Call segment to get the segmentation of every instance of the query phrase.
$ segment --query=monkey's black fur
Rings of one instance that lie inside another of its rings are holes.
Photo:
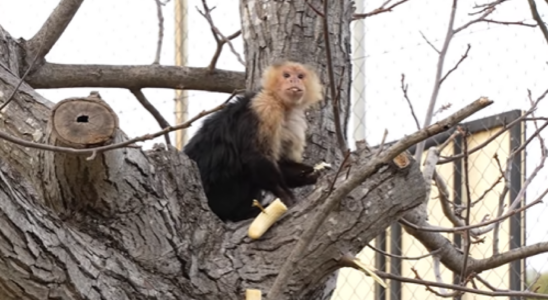
[[[184,151],[197,165],[200,172],[202,183],[210,208],[221,220],[239,221],[256,217],[261,210],[252,206],[253,199],[262,200],[261,191],[269,191],[289,205],[293,204],[294,196],[290,188],[314,184],[318,178],[313,167],[283,158],[278,163],[278,169],[259,149],[257,140],[259,123],[258,115],[250,108],[251,100],[256,93],[247,93],[229,104],[222,110],[205,119],[202,126],[185,146]]]

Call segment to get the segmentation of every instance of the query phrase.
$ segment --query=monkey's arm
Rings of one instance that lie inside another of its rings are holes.
[[[287,159],[283,159],[278,162],[278,166],[283,176],[288,187],[292,188],[315,184],[319,176],[319,172],[314,172],[314,168],[311,166],[293,161]]]
[[[258,154],[249,155],[246,159],[246,164],[253,182],[262,189],[272,192],[277,197],[283,200],[286,204],[291,205],[295,202],[294,195],[285,181],[283,174],[280,171],[276,164],[267,158],[257,153]]]

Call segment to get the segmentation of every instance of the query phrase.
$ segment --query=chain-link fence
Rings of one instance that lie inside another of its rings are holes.
[[[535,24],[528,5],[522,1],[506,1],[485,21],[472,24],[462,30],[457,30],[483,14],[468,14],[483,9],[473,0],[459,0],[452,37],[444,57],[441,78],[448,73],[438,93],[432,122],[445,117],[481,96],[495,100],[495,104],[467,119],[465,125],[471,135],[453,139],[444,150],[441,160],[463,153],[464,144],[471,149],[489,140],[504,126],[529,109],[528,89],[534,99],[544,92],[548,75],[547,43],[538,29],[516,23]],[[352,114],[348,134],[351,147],[356,140],[365,138],[370,145],[380,144],[385,128],[388,132],[387,141],[395,140],[418,129],[408,103],[412,103],[414,113],[422,127],[436,82],[436,73],[447,35],[453,0],[409,0],[392,11],[352,22],[353,57]],[[501,200],[508,206],[517,197],[521,188],[528,184],[524,205],[531,202],[544,190],[548,175],[543,168],[530,184],[525,181],[540,163],[541,149],[537,139],[529,144],[526,153],[509,156],[535,132],[534,122],[528,121],[526,126],[517,125],[468,157],[469,166],[466,177],[462,159],[440,165],[437,171],[447,186],[450,210],[457,211],[456,219],[461,220],[466,199],[466,179],[468,179],[473,208],[471,222],[480,222],[487,215],[493,218],[500,214]],[[59,41],[46,58],[50,61],[69,64],[150,64],[154,60],[158,38],[158,12],[155,0],[87,1]],[[163,39],[160,63],[203,67],[209,64],[215,50],[215,43],[208,23],[196,8],[203,9],[201,0],[162,0]],[[390,273],[448,283],[458,282],[458,276],[443,266],[437,267],[436,254],[415,259],[430,252],[420,242],[405,232],[400,225],[395,224],[357,255],[368,264]],[[498,253],[548,240],[546,220],[541,217],[548,212],[545,204],[539,204],[524,213],[516,214],[491,231],[474,239],[469,253],[476,258],[486,258]],[[425,290],[424,286],[387,281],[387,288],[383,288],[361,272],[344,268],[339,274],[334,300],[389,299],[438,299],[435,294]],[[171,122],[213,107],[226,100],[226,94],[192,91],[175,93],[171,90],[147,89],[143,91],[159,111]],[[15,37],[30,38],[59,1],[0,0],[0,18],[2,25]],[[517,261],[482,274],[483,278],[498,289],[524,289],[548,271],[547,255],[538,255],[522,261]],[[131,137],[159,130],[151,115],[140,106],[127,90],[97,88],[101,94],[118,113],[121,127]],[[230,35],[240,29],[238,0],[208,0],[213,19],[223,35]],[[437,187],[433,186],[429,207],[429,222],[434,226],[454,227],[443,206]],[[40,90],[46,98],[56,101],[69,97],[88,95],[90,89]],[[229,50],[225,48],[216,64],[219,68],[243,71],[244,67]],[[357,12],[369,12],[383,5],[384,0],[357,1]],[[443,234],[458,247],[463,248],[462,232]],[[504,193],[505,180],[501,176],[498,161],[504,170],[508,162],[513,166],[506,174],[508,192]],[[444,143],[450,135],[428,140],[426,148]],[[547,103],[540,102],[535,116],[548,116]],[[537,0],[541,18],[547,19],[547,4]],[[231,42],[237,52],[242,53],[242,38],[238,37]],[[200,120],[191,127],[181,141],[188,139],[200,125]],[[466,294],[460,298],[487,298]],[[499,25],[498,21],[515,22],[509,25]],[[145,143],[149,147],[162,139]],[[478,283],[480,287],[490,289],[484,284]]]

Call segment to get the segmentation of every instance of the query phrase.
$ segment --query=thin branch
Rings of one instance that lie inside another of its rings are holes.
[[[212,73],[206,68],[197,68],[178,66],[148,65],[70,65],[46,63],[28,77],[27,82],[35,89],[69,88],[76,87],[103,87],[133,89],[152,88],[161,88],[195,90],[230,93],[237,89],[245,89],[245,73],[218,69]]]
[[[493,243],[492,241],[493,246],[492,248],[493,256],[499,254],[499,237],[501,221],[496,223],[494,223],[493,230]],[[503,215],[504,211],[504,205],[506,196],[509,190],[509,189],[508,185],[505,185],[503,189],[503,190],[499,196],[499,201],[497,211],[497,218],[499,218]]]
[[[443,288],[439,288],[443,291],[440,293],[436,291],[427,284],[424,284],[425,288],[432,293],[438,296],[438,297],[447,298],[451,298],[456,297],[464,293],[461,291],[455,291],[451,293],[449,293],[445,292]],[[411,269],[414,274],[415,274],[415,278],[419,280],[423,280],[418,273],[418,272],[413,266]],[[436,276],[437,282],[442,283],[443,283],[441,279],[441,273],[439,279],[436,274]],[[435,261],[434,265],[439,267],[439,259],[438,259],[436,264],[436,260],[433,261]],[[435,271],[436,267],[434,267]]]
[[[381,154],[383,150],[385,141],[386,141],[386,138],[388,134],[388,130],[385,128],[382,139],[377,151],[377,156]]]
[[[434,255],[432,258],[433,262],[433,269],[435,277],[437,282],[442,283],[443,283],[443,281],[441,273],[441,263],[439,257]],[[447,293],[444,288],[441,288],[440,286],[440,293],[444,295],[447,295]],[[416,272],[415,273],[418,277],[418,273]],[[455,295],[454,294],[453,292],[451,296]],[[440,250],[442,249],[437,249]]]
[[[546,25],[540,16],[536,7],[535,0],[528,0],[529,5],[530,7],[531,13],[534,19],[537,23],[540,28],[543,35],[547,43],[548,43],[548,29]]]
[[[294,248],[279,272],[268,294],[268,299],[279,299],[282,289],[290,279],[293,272],[298,264],[302,254],[326,218],[338,202],[375,172],[382,166],[388,164],[398,155],[405,151],[411,146],[429,137],[444,131],[476,112],[494,103],[486,98],[480,98],[447,118],[403,138],[391,146],[382,154],[371,159],[361,167],[329,196],[320,207],[317,213],[308,223],[305,229]]]
[[[146,97],[140,89],[136,89],[138,90],[130,90],[131,92],[140,103],[156,120],[160,126],[160,128],[164,129],[172,126],[169,123],[154,106],[150,103]],[[165,135],[166,145],[171,145],[169,134],[170,133],[166,133]]]
[[[475,294],[484,295],[494,297],[506,296],[511,297],[526,297],[544,299],[548,299],[548,295],[529,292],[503,291],[490,291],[475,289],[457,285],[451,284],[441,283],[419,279],[414,279],[383,272],[377,270],[375,273],[381,278],[393,280],[425,286],[441,287],[443,288]]]
[[[542,203],[542,199],[548,192],[548,188],[534,201],[526,205],[514,210],[510,210],[502,216],[491,220],[487,220],[473,225],[468,225],[459,227],[449,228],[434,226],[418,226],[404,219],[398,220],[405,225],[417,230],[433,232],[456,233],[475,228],[483,227],[484,226],[501,221],[512,216],[533,206]]]
[[[481,9],[476,12],[469,13],[469,15],[477,15],[485,12],[485,11],[490,9],[507,1],[509,0],[497,0],[492,2],[487,3],[479,4],[474,5],[474,9]]]
[[[418,129],[420,130],[420,124],[416,115],[411,101],[408,96],[408,86],[409,85],[405,84],[405,76],[402,72],[401,81],[401,89],[408,104],[410,109],[410,111]]]
[[[400,259],[409,260],[419,260],[436,254],[442,250],[438,249],[423,255],[415,257],[402,256],[394,255],[390,253],[381,250],[369,244],[366,245],[366,246],[379,253],[388,257]]]
[[[452,105],[451,103],[447,103],[443,105],[437,110],[433,113],[433,116],[437,115],[437,114],[442,112],[450,108]]]
[[[423,31],[419,31],[419,32],[424,40],[439,54],[440,54],[440,52],[426,37],[422,32]]]
[[[537,107],[539,102],[545,98],[548,93],[548,88],[534,101],[530,109],[524,113],[519,117],[508,124],[505,124],[502,128],[479,145],[469,151],[469,155],[483,148],[502,134],[511,128],[516,124],[524,120],[535,111]],[[459,155],[455,155],[445,159],[438,162],[439,165],[451,162],[455,160],[460,159],[465,155],[460,153]],[[526,146],[528,143],[526,142],[522,147]],[[538,130],[534,134],[539,134]],[[529,140],[533,139],[531,137]]]
[[[459,67],[459,66],[468,56],[469,50],[471,49],[471,45],[469,43],[465,52],[461,57],[454,67],[447,72],[446,75],[443,76],[440,81],[440,86],[446,78]]]
[[[468,225],[470,224],[470,219],[472,206],[472,202],[470,188],[469,169],[469,160],[468,145],[467,132],[463,132],[463,152],[465,153],[464,164],[464,176],[465,186],[467,205],[465,220],[465,224]],[[465,244],[464,243],[463,265],[460,277],[461,284],[464,284],[467,272],[469,254],[471,245],[470,230],[465,230],[463,236]]]
[[[39,56],[39,52],[41,51],[43,45],[41,45],[34,58],[31,62],[27,69],[7,99],[1,106],[0,104],[0,112],[12,101],[15,94],[19,89],[21,85],[25,80],[25,79],[30,72],[33,68]]]
[[[486,19],[483,20],[483,22],[495,24],[504,25],[516,25],[520,26],[531,27],[533,28],[537,26],[537,24],[529,24],[522,21],[501,21]]]
[[[408,1],[409,0],[401,0],[395,3],[388,7],[386,7],[391,1],[392,0],[388,0],[384,3],[383,3],[381,7],[377,8],[370,12],[366,13],[358,14],[354,14],[352,20],[364,19],[372,16],[386,12],[390,12],[396,7]]]
[[[434,108],[436,103],[439,92],[441,85],[440,81],[442,77],[443,66],[448,49],[451,41],[453,37],[453,29],[457,7],[457,0],[453,0],[452,7],[445,38],[442,48],[439,53],[435,76],[433,89],[432,92],[427,110],[424,122],[423,127],[429,126],[432,120]],[[415,158],[420,164],[425,146],[425,142],[421,142],[416,147],[415,154]]]
[[[237,37],[241,34],[241,30],[239,30],[231,35],[230,35],[226,38],[227,40],[223,40],[216,38],[217,46],[216,50],[214,54],[208,67],[209,71],[213,71],[215,68],[218,60],[222,52],[223,47],[227,41],[228,40],[231,40]],[[215,32],[214,35],[216,37]]]
[[[44,58],[49,52],[58,40],[74,17],[84,0],[61,0],[37,33],[27,42],[27,49],[29,50],[40,58]]]
[[[203,111],[196,115],[196,116],[185,122],[172,127],[168,127],[152,134],[147,134],[122,142],[114,144],[98,147],[82,149],[78,149],[67,147],[62,147],[30,142],[26,140],[15,137],[0,131],[0,139],[8,141],[21,146],[49,151],[73,154],[88,154],[93,155],[90,157],[95,157],[97,153],[99,153],[125,147],[131,147],[132,144],[156,138],[170,132],[183,129],[190,127],[192,123],[210,114],[223,109],[226,105],[239,91],[237,89],[224,103],[212,109]]]
[[[217,27],[216,27],[210,14],[213,9],[210,9],[207,4],[206,0],[202,0],[202,5],[204,9],[203,13],[197,6],[196,8],[201,15],[206,19],[210,26],[214,37],[218,45],[220,42],[227,43],[232,52],[236,57],[241,64],[245,66],[245,63],[239,53],[235,49],[230,40],[235,38],[241,33],[237,32],[231,35],[232,38],[230,39],[224,36]],[[214,63],[213,59],[210,65],[210,67],[216,63],[216,58]],[[220,51],[218,48],[219,54],[220,56]]]
[[[493,13],[495,9],[496,8],[493,7],[486,9],[484,13],[479,17],[470,21],[459,27],[453,30],[453,34],[457,34],[458,32],[462,31],[472,25],[480,22],[485,21],[486,17]]]
[[[155,0],[157,8],[158,23],[159,29],[158,36],[156,53],[155,58],[153,64],[159,64],[160,60],[162,45],[163,41],[164,21],[164,19],[162,11],[162,5],[165,5],[159,0]]]

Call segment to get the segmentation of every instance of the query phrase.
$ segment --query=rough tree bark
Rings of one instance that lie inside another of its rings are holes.
[[[245,289],[252,288],[267,292],[310,219],[314,217],[334,176],[334,170],[323,177],[320,183],[295,206],[260,239],[253,241],[246,236],[249,222],[222,224],[208,209],[195,166],[185,155],[172,148],[157,147],[149,151],[129,147],[91,155],[78,155],[27,148],[0,140],[0,298],[8,299],[242,299]],[[296,266],[284,291],[284,299],[309,299],[342,264],[339,259],[347,253],[354,254],[403,214],[421,203],[425,195],[425,184],[417,165],[413,162],[404,171],[386,164],[341,201],[337,209],[326,220]],[[327,82],[324,45],[320,17],[302,1],[265,1],[241,0],[247,67],[247,88],[256,88],[260,72],[272,59],[285,58],[307,62],[317,69],[323,82]],[[0,131],[28,141],[60,145],[59,131],[52,130],[51,116],[53,104],[39,95],[27,83],[23,83],[12,101],[0,113]],[[347,125],[351,66],[349,58],[349,26],[352,10],[351,1],[328,1],[333,62],[336,79],[341,81],[341,116],[344,131]],[[329,96],[324,104],[310,113],[311,128],[308,137],[307,160],[313,162],[325,160],[337,166],[342,158],[336,144],[334,118]],[[4,103],[17,84],[34,46],[27,49],[24,41],[15,41],[0,26],[0,103]],[[44,61],[31,76],[28,83],[48,88],[48,64]],[[71,68],[58,67],[52,85],[59,86],[59,77],[84,87],[83,76],[70,74]],[[153,79],[155,71],[160,78],[163,68],[151,66],[137,83],[138,87],[163,85]],[[117,128],[110,138],[101,143],[116,142],[128,138]],[[230,75],[211,74],[209,79],[238,77],[237,72]],[[362,165],[372,157],[365,152],[356,162]],[[77,122],[65,122],[66,130],[76,130]],[[344,171],[335,184],[335,189],[347,175]],[[322,1],[308,1],[320,9]],[[80,141],[82,149],[94,143]],[[102,85],[96,79],[87,86]],[[83,110],[82,106],[75,106],[74,111]],[[118,76],[128,71],[120,68]],[[359,168],[351,168],[350,176]],[[177,74],[183,78],[190,73]]]

